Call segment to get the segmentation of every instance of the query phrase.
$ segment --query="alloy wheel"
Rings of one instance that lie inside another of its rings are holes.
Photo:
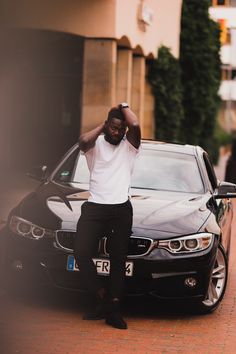
[[[218,303],[221,299],[224,293],[227,279],[227,263],[226,258],[221,248],[218,248],[216,256],[216,258],[213,270],[211,276],[210,280],[207,294],[206,299],[202,302],[205,306],[210,308],[213,307],[217,306]]]

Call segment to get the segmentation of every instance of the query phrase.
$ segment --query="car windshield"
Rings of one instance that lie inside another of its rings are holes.
[[[195,193],[203,193],[204,189],[196,158],[191,155],[180,153],[165,151],[160,151],[143,148],[140,153],[135,163],[131,184],[132,188],[180,192]],[[70,157],[57,172],[54,179],[58,182],[68,182],[78,187],[78,184],[88,185],[89,181],[89,172],[84,154],[76,154],[70,156]]]
[[[132,181],[132,187],[142,189],[151,189],[155,190],[172,191],[198,193],[202,193],[204,189],[197,162],[195,157],[191,155],[165,151],[147,150],[143,150],[139,157],[137,159],[134,170]]]

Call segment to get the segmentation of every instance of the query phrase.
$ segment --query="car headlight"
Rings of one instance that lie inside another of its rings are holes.
[[[44,237],[48,238],[52,238],[55,234],[54,231],[43,228],[36,225],[28,221],[16,216],[13,216],[10,221],[10,222],[9,226],[11,231],[21,236],[27,237],[36,240],[38,240]]]
[[[211,245],[213,238],[213,234],[209,233],[198,233],[200,234],[196,234],[168,240],[160,240],[158,244],[158,248],[163,248],[174,254],[189,253],[201,251],[206,249]]]

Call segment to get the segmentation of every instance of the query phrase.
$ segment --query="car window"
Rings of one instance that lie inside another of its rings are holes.
[[[54,180],[57,182],[63,183],[63,182],[67,183],[84,184],[88,184],[89,182],[89,172],[85,156],[83,153],[78,152],[78,150],[77,150],[72,153],[60,167],[55,175]]]
[[[131,184],[133,188],[172,191],[198,193],[203,193],[204,189],[202,181],[196,160],[194,156],[185,154],[171,152],[142,149],[135,163],[132,180]],[[76,185],[81,184],[85,185],[89,183],[89,172],[84,154],[75,153],[62,165],[56,176],[57,180],[72,183]]]
[[[195,156],[185,154],[163,151],[147,150],[143,150],[136,162],[132,180],[132,187],[137,188],[170,191],[198,193],[204,193],[204,188],[198,166]]]
[[[217,180],[214,169],[208,155],[204,152],[203,155],[203,157],[205,165],[209,180],[210,180],[211,185],[213,189],[217,188]]]
[[[76,168],[74,170],[73,177],[72,181],[75,183],[79,183],[84,184],[89,183],[90,175],[85,156],[83,153],[81,153],[78,159],[76,164]]]

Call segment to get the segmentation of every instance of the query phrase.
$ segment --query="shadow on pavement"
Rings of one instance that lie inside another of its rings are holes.
[[[6,309],[11,304],[22,307],[23,306],[47,310],[54,311],[65,311],[68,313],[75,313],[82,314],[88,310],[91,303],[91,298],[85,293],[77,291],[72,291],[63,289],[38,286],[33,288],[32,287],[22,288],[11,290],[3,290],[0,296],[0,307]],[[148,318],[152,319],[157,318],[175,318],[180,316],[182,317],[195,315],[191,303],[187,304],[182,302],[162,300],[149,296],[127,296],[123,299],[122,308],[125,316],[132,318]]]

